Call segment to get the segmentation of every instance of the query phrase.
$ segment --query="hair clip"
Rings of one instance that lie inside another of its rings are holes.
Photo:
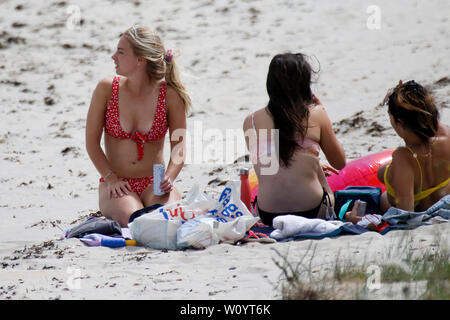
[[[389,100],[394,92],[395,90],[395,88],[390,88],[387,93],[381,105],[384,106],[386,106],[388,104]]]
[[[173,57],[172,49],[168,49],[165,54],[164,56],[164,60],[169,63],[170,62],[172,61]]]

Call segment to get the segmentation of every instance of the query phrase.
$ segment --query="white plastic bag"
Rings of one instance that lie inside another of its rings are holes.
[[[173,250],[186,247],[203,248],[222,242],[228,242],[233,243],[244,237],[247,230],[251,228],[260,218],[254,217],[240,199],[240,181],[228,181],[218,201],[213,200],[205,194],[200,192],[198,185],[194,185],[184,200],[177,201],[166,205],[139,217],[129,224],[129,228],[132,238],[136,240],[137,244],[157,249],[168,249]]]
[[[201,217],[192,219],[182,224],[179,228],[177,232],[177,247],[180,249],[184,248],[191,247],[199,249],[205,248],[209,246],[214,245],[219,243],[219,238],[217,234],[214,229],[217,229],[219,222],[215,218],[207,217]]]
[[[213,208],[216,202],[205,194],[200,192],[198,185],[194,185],[184,199],[168,204],[133,220],[128,226],[132,237],[136,241],[138,245],[142,245],[157,249],[165,249],[176,250],[177,246],[177,231],[181,224],[186,221],[202,215]]]
[[[240,181],[229,181],[222,192],[214,209],[196,219],[193,219],[183,224],[179,229],[177,233],[177,244],[178,248],[192,247],[197,248],[205,248],[211,245],[221,242],[233,243],[243,238],[245,234],[260,218],[254,217],[240,199]]]
[[[227,182],[224,189],[219,198],[218,202],[213,210],[208,211],[208,215],[215,217],[219,222],[228,222],[233,220],[239,217],[243,217],[242,220],[246,222],[247,230],[256,222],[253,222],[255,218],[250,212],[240,198],[240,181],[232,180]]]
[[[177,236],[177,231],[181,224],[181,220],[177,219],[166,219],[158,214],[152,214],[153,212],[138,217],[129,224],[129,228],[132,239],[134,239],[138,245],[150,247],[156,249],[163,249],[176,250],[177,246],[176,242]]]
[[[185,199],[183,199],[165,205],[155,210],[151,214],[160,216],[164,218],[169,220],[171,219],[185,221],[198,217],[203,214],[214,208],[216,201],[212,199],[204,193],[199,191],[199,187],[196,183],[188,193]]]
[[[200,249],[223,242],[232,244],[243,238],[248,230],[246,226],[250,220],[240,217],[228,222],[219,222],[217,219],[207,214],[199,218],[192,219],[182,224],[177,231],[177,247],[181,249],[189,247]],[[258,221],[258,218],[251,218],[254,222]]]

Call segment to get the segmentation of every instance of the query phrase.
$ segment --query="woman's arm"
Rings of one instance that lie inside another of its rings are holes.
[[[387,177],[389,183],[395,191],[395,199],[390,196],[388,198],[391,205],[403,210],[410,211],[414,211],[414,165],[417,165],[410,152],[404,148],[398,148],[393,152],[391,164],[388,170]]]
[[[331,166],[339,170],[345,167],[346,163],[346,158],[344,149],[338,140],[336,136],[332,127],[332,124],[324,107],[321,104],[317,107],[320,108],[320,117],[319,121],[320,125],[320,146],[324,153],[327,159]]]
[[[168,85],[166,99],[166,104],[168,112],[168,119],[169,131],[171,154],[165,175],[165,177],[160,188],[166,192],[170,192],[172,189],[172,183],[173,183],[183,167],[185,159],[186,147],[186,115],[184,103],[175,90]]]
[[[112,79],[102,79],[97,85],[93,93],[87,117],[85,135],[86,133],[86,149],[91,160],[102,177],[108,175],[111,171],[108,161],[100,145],[100,142],[103,130],[106,106],[111,90]]]
[[[105,154],[100,145],[100,142],[103,130],[106,106],[108,100],[111,94],[112,86],[112,79],[107,78],[100,81],[94,91],[87,117],[86,126],[86,149],[91,160],[98,171],[105,181],[109,191],[110,198],[117,198],[127,194],[132,191],[127,181],[121,181],[111,169]]]

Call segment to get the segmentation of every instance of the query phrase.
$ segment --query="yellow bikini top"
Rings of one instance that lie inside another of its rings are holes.
[[[419,192],[414,195],[414,206],[416,206],[420,200],[424,199],[430,195],[435,191],[441,188],[446,186],[450,181],[450,177],[445,180],[441,183],[435,186],[428,189],[422,191],[422,182],[423,178],[422,173],[422,169],[419,161],[417,157],[417,155],[410,147],[406,146],[407,149],[411,152],[417,163],[419,168],[421,180],[420,181]],[[384,173],[384,181],[388,194],[395,198],[395,191],[391,185],[389,183],[387,177],[387,173],[390,166],[390,164],[388,164]]]

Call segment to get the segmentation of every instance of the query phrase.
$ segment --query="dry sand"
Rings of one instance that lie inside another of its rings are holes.
[[[412,231],[395,231],[382,236],[376,233],[319,240],[269,244],[252,243],[239,246],[222,244],[203,250],[163,251],[134,247],[118,249],[86,247],[77,239],[59,241],[61,229],[72,228],[98,209],[97,196],[98,174],[85,152],[84,133],[86,115],[93,90],[100,79],[115,74],[111,57],[120,33],[134,23],[142,23],[158,31],[168,48],[175,49],[183,80],[193,96],[193,113],[188,119],[188,130],[203,129],[205,152],[190,155],[175,184],[185,194],[195,182],[212,197],[217,197],[226,181],[238,178],[237,170],[242,164],[232,162],[246,155],[240,138],[237,152],[217,158],[206,151],[213,146],[224,145],[226,130],[239,133],[244,117],[267,102],[265,86],[268,65],[273,54],[287,51],[302,52],[312,56],[313,66],[321,69],[313,88],[328,111],[349,160],[401,144],[390,127],[385,109],[378,106],[388,89],[401,80],[413,79],[432,88],[441,109],[443,122],[449,124],[450,70],[450,4],[447,0],[419,1],[377,1],[380,11],[380,29],[370,29],[371,1],[250,1],[94,1],[80,0],[75,2],[57,1],[40,2],[0,1],[0,112],[2,119],[0,134],[1,171],[0,226],[0,299],[278,299],[280,271],[272,259],[279,259],[275,251],[287,252],[293,261],[304,255],[311,243],[317,246],[312,265],[321,273],[330,271],[337,256],[350,258],[356,263],[370,262],[380,264],[390,259],[401,261],[401,240],[408,238],[411,250],[419,256],[435,248],[436,234],[443,234],[442,245],[449,247],[448,224],[422,227]],[[388,299],[399,296],[388,287],[370,293],[369,298]],[[387,254],[398,248],[398,254]],[[81,20],[77,25],[77,9]]]

